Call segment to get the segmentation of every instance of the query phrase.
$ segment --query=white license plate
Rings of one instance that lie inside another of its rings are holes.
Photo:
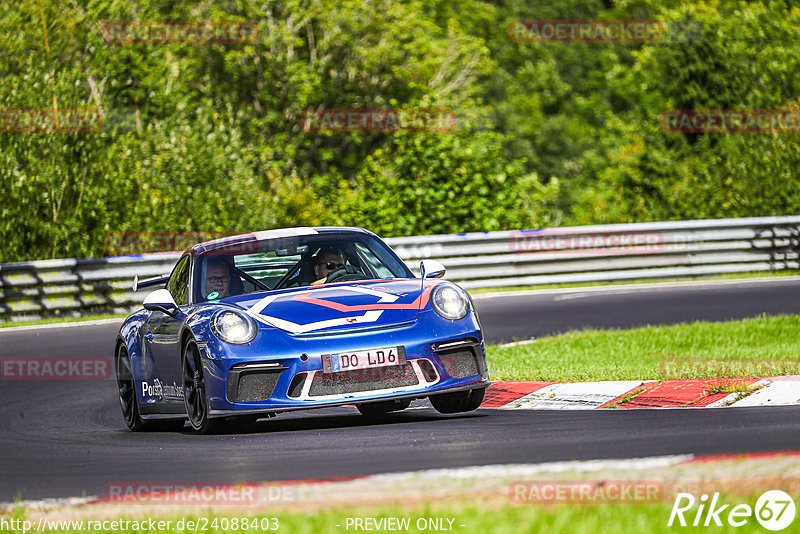
[[[349,371],[354,370],[403,365],[407,362],[403,346],[356,351],[343,352],[322,355],[323,369],[325,373]]]

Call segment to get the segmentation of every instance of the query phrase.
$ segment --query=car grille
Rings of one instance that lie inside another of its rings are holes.
[[[309,393],[309,397],[346,394],[350,393],[371,391],[401,387],[419,384],[419,380],[411,364],[407,362],[404,365],[330,373],[315,372]]]
[[[230,402],[242,402],[263,401],[268,399],[272,395],[280,375],[280,371],[273,371],[247,371],[239,373],[230,373],[228,380],[227,395]]]
[[[453,378],[464,378],[479,374],[476,358],[475,354],[471,348],[465,348],[460,350],[445,352],[439,355],[447,373]]]

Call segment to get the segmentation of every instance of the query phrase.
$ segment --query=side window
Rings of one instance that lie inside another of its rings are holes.
[[[188,300],[188,294],[190,267],[190,256],[186,254],[178,263],[174,269],[170,277],[166,287],[173,297],[179,306],[187,304]]]

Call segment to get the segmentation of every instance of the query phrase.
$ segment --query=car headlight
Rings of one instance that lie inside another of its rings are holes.
[[[241,344],[249,342],[255,337],[256,331],[256,326],[253,320],[244,314],[235,311],[225,310],[216,314],[211,323],[212,329],[219,338],[226,342],[234,344]]]
[[[460,289],[450,284],[439,284],[432,290],[431,301],[433,309],[441,316],[446,319],[453,320],[457,320],[465,317],[469,308],[468,299]]]

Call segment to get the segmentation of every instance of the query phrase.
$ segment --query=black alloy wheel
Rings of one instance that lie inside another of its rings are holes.
[[[135,390],[134,378],[132,369],[131,358],[124,344],[120,343],[118,347],[115,362],[116,375],[120,404],[122,411],[123,417],[128,428],[132,431],[143,431],[145,424],[141,418],[139,413]]]
[[[185,341],[182,356],[183,389],[186,412],[192,428],[199,433],[203,434],[212,433],[219,429],[220,422],[209,417],[209,405],[200,350],[194,339],[189,338]]]

